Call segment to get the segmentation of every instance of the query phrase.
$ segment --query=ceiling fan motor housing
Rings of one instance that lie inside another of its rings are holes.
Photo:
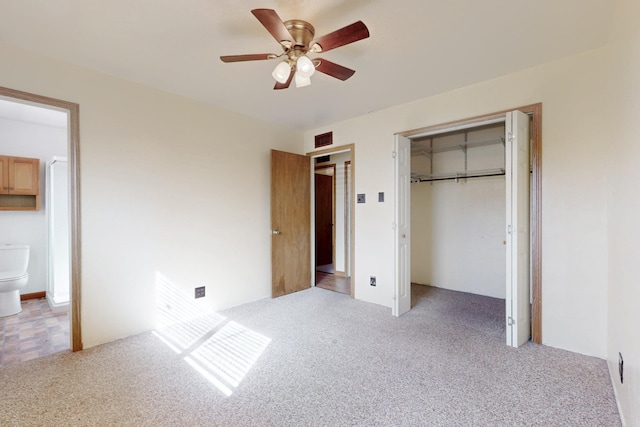
[[[304,49],[305,51],[309,49],[309,46],[314,37],[315,31],[314,27],[309,23],[305,21],[301,20],[294,19],[283,22],[285,26],[291,35],[293,39],[294,43],[294,47],[298,47]]]

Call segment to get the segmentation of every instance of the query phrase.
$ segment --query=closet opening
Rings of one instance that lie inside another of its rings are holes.
[[[502,329],[508,345],[516,347],[531,339],[541,344],[541,258],[540,254],[541,144],[541,103],[527,106],[474,118],[404,132],[396,134],[395,155],[395,198],[394,202],[395,258],[396,271],[393,312],[396,317],[410,310],[425,294],[412,292],[419,285],[430,285],[430,289],[472,294],[502,302],[491,306],[503,312]]]
[[[463,130],[449,132],[411,139],[411,283],[487,296],[505,300],[506,243],[504,233],[506,227],[505,206],[506,201],[505,174],[505,122],[501,122]]]

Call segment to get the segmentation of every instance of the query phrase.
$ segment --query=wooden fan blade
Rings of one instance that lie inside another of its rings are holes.
[[[279,43],[286,41],[293,43],[293,38],[276,12],[271,9],[253,9],[251,12],[262,24]]]
[[[285,89],[289,87],[293,79],[295,72],[292,70],[290,73],[288,80],[284,83],[277,82],[275,86],[274,85],[274,90],[278,90]]]
[[[369,32],[367,26],[361,21],[352,24],[316,39],[310,45],[317,44],[321,47],[321,52],[325,52],[335,48],[361,40],[369,37]]]
[[[221,60],[226,63],[235,62],[249,61],[260,60],[265,60],[272,59],[277,57],[277,55],[271,53],[265,54],[254,54],[238,55],[234,55],[220,56]]]
[[[313,60],[321,62],[316,66],[316,70],[323,73],[333,77],[344,81],[351,77],[355,72],[355,70],[350,69],[335,63],[322,59],[315,59]]]

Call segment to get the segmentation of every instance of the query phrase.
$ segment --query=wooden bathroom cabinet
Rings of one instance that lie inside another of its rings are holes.
[[[5,156],[0,156],[0,210],[39,210],[40,206],[40,176],[39,159]]]

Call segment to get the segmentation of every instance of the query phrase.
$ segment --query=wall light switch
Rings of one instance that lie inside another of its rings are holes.
[[[379,192],[378,195],[378,202],[384,202],[384,192]]]
[[[365,194],[357,194],[357,203],[365,203],[366,197],[365,199]]]

